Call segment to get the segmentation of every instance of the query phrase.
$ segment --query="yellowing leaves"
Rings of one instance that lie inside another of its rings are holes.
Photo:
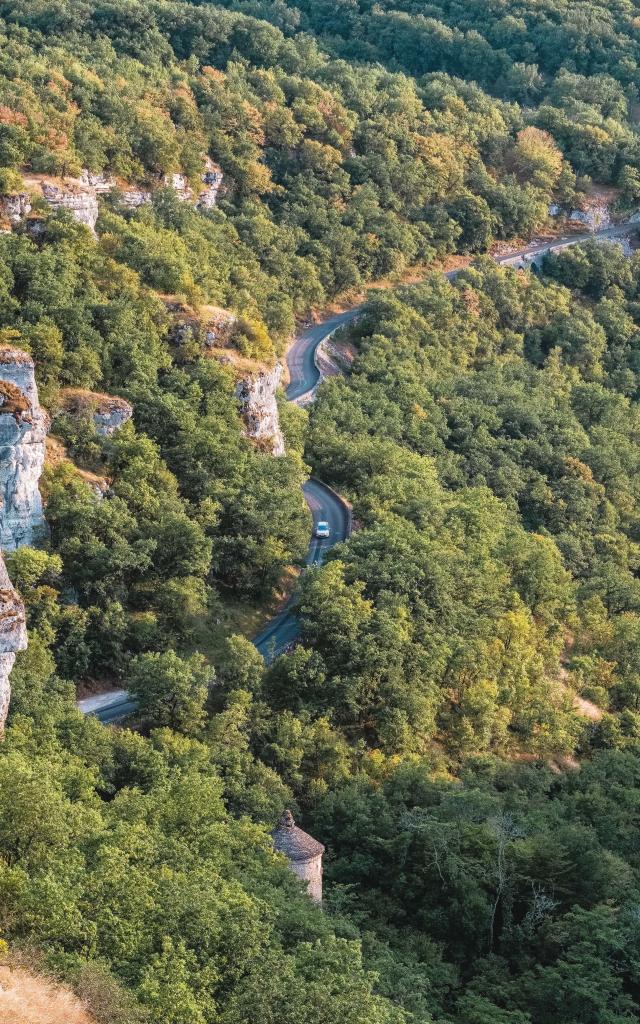
[[[464,154],[451,137],[441,134],[425,136],[413,132],[412,137],[415,153],[425,166],[433,182],[434,191],[440,195],[445,195],[462,184],[464,169]]]
[[[557,183],[563,167],[563,157],[559,148],[549,133],[532,126],[524,129],[518,133],[517,139],[512,155],[514,170],[521,180],[548,190],[553,188]]]

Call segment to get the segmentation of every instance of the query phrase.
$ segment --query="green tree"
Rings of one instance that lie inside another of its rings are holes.
[[[126,680],[127,688],[136,701],[140,714],[151,719],[155,725],[166,725],[192,735],[199,731],[204,721],[204,710],[209,688],[213,681],[213,672],[207,665],[203,656],[196,654],[187,659],[180,658],[173,650],[167,652],[142,654],[133,659]]]

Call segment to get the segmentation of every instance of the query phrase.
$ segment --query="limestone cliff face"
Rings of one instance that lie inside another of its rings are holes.
[[[53,210],[67,209],[77,221],[86,225],[95,235],[95,227],[99,214],[98,197],[106,195],[121,186],[121,202],[128,207],[134,209],[152,202],[154,190],[116,182],[110,175],[83,169],[77,178],[72,177],[48,179],[35,174],[22,173],[27,191],[13,194],[0,195],[0,231],[9,230],[24,221],[32,210],[32,195],[41,195]],[[192,204],[197,210],[205,211],[214,207],[223,182],[223,175],[219,166],[206,156],[200,186],[195,193],[185,175],[178,173],[166,175],[163,180],[164,185],[174,189],[179,200]]]
[[[283,368],[281,363],[277,363],[273,370],[265,370],[243,378],[236,384],[236,392],[245,426],[246,435],[266,451],[275,456],[282,456],[285,452],[284,440],[280,426],[276,396],[276,392],[281,380]]]
[[[92,172],[87,169],[83,169],[79,177],[80,184],[94,190],[98,194],[105,194],[110,192],[116,187],[116,183],[114,179],[103,173],[96,173]]]
[[[185,175],[177,173],[164,176],[164,184],[169,187],[173,188],[179,200],[185,202],[189,202],[193,200],[193,192]]]
[[[30,195],[25,192],[3,195],[0,199],[0,214],[13,226],[18,224],[30,213],[32,208]]]
[[[95,225],[99,214],[99,210],[96,191],[93,187],[83,187],[73,186],[63,187],[43,181],[42,188],[43,197],[54,210],[67,209],[77,221],[87,226],[95,234]]]
[[[3,731],[9,707],[11,691],[9,677],[17,652],[27,648],[27,637],[24,605],[11,583],[2,557],[0,554],[0,735]]]
[[[572,209],[569,215],[569,220],[574,223],[585,227],[592,232],[600,231],[612,225],[612,218],[610,209],[607,203],[592,203],[582,209]]]
[[[0,346],[0,548],[11,550],[21,545],[35,543],[47,532],[38,485],[45,458],[45,441],[50,419],[39,403],[32,359],[28,354],[10,346]]]
[[[216,205],[217,199],[223,180],[223,176],[219,167],[208,158],[205,162],[205,170],[201,177],[202,186],[199,191],[194,206],[199,210],[211,209]],[[184,202],[194,203],[194,193],[186,177],[178,173],[165,176],[164,183],[175,190],[178,199]]]
[[[133,188],[122,191],[122,203],[130,208],[135,209],[146,204],[150,203],[152,199],[152,191]]]
[[[569,208],[553,202],[549,207],[549,216],[566,218],[573,230],[589,231],[594,233],[613,226],[619,221],[628,219],[623,215],[616,213],[620,192],[615,188],[598,184],[594,184],[585,191],[577,194],[574,207]]]

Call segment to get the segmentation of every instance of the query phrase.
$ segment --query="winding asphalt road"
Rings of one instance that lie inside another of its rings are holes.
[[[348,505],[330,488],[317,479],[310,479],[303,486],[304,497],[313,515],[313,532],[306,559],[307,566],[321,565],[327,552],[334,544],[346,540],[351,530],[351,517]],[[350,321],[359,312],[359,308],[339,314],[299,335],[287,353],[290,382],[285,393],[290,401],[303,401],[312,397],[322,375],[316,364],[317,350],[321,342],[325,340],[337,329]],[[299,635],[299,624],[292,610],[293,595],[281,610],[254,640],[254,644],[268,663],[289,647]],[[79,700],[78,707],[84,714],[96,716],[103,724],[112,724],[125,718],[135,711],[136,703],[125,689],[119,689]],[[330,524],[330,538],[315,538],[315,524],[322,519]]]
[[[307,329],[296,338],[287,354],[290,382],[286,392],[288,399],[302,405],[312,400],[321,378],[321,372],[317,364],[319,346],[337,330],[355,318],[363,307],[359,306],[333,316]],[[350,513],[347,505],[335,492],[318,480],[310,479],[303,487],[305,498],[312,512],[314,524],[321,520],[329,521],[331,529],[331,538],[320,540],[312,537],[306,561],[308,566],[321,564],[329,548],[348,537],[351,527]],[[547,253],[594,239],[615,239],[640,226],[637,222],[629,222],[594,233],[567,236],[550,241],[534,242],[516,252],[494,258],[495,262],[504,266],[530,266],[541,261]],[[299,625],[292,610],[293,597],[253,641],[268,663],[284,651],[299,635]],[[77,705],[84,714],[93,715],[106,725],[120,721],[135,710],[136,705],[126,690],[117,690],[80,700]],[[444,275],[453,280],[460,271],[453,270]]]
[[[320,323],[309,328],[297,337],[287,352],[287,363],[289,371],[290,382],[286,390],[286,395],[289,400],[299,404],[305,404],[305,400],[310,400],[321,379],[321,373],[316,361],[319,346],[339,329],[357,316],[362,307],[358,306],[335,315]]]
[[[316,522],[323,520],[329,522],[331,533],[330,537],[321,539],[313,535],[305,562],[309,567],[322,564],[328,550],[335,544],[346,539],[349,535],[351,528],[351,519],[348,507],[338,495],[318,480],[311,479],[303,485],[304,496],[313,516],[314,530]],[[254,640],[254,644],[268,663],[285,650],[299,636],[299,624],[291,609],[293,595],[282,610]]]

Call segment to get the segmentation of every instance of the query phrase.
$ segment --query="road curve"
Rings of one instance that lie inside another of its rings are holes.
[[[302,403],[311,399],[321,379],[321,373],[316,363],[318,346],[336,331],[356,317],[363,307],[357,306],[333,316],[307,329],[296,337],[287,354],[290,382],[286,390],[286,397],[291,401]],[[324,519],[330,523],[331,537],[322,541],[312,537],[306,561],[308,566],[321,564],[329,548],[348,537],[350,530],[350,516],[348,507],[338,495],[318,480],[311,479],[302,486],[305,498],[312,512],[314,523]],[[533,242],[516,252],[495,258],[496,263],[503,266],[521,265],[538,261],[547,253],[595,239],[614,240],[630,229],[638,229],[638,223],[632,221],[599,231],[563,237],[543,242]],[[295,641],[299,633],[299,624],[292,610],[293,597],[253,642],[268,663]],[[125,689],[80,700],[77,705],[84,714],[93,715],[105,724],[117,722],[133,712],[137,706]],[[450,271],[445,276],[451,280],[455,278],[460,271]]]
[[[306,501],[312,513],[314,526],[320,519],[329,522],[331,533],[329,538],[319,539],[313,535],[306,559],[307,566],[316,566],[322,564],[328,551],[333,545],[346,539],[349,535],[351,527],[351,519],[348,507],[340,497],[323,483],[315,479],[310,479],[302,486]],[[292,610],[293,597],[291,597],[283,609],[253,641],[258,650],[268,663],[285,650],[299,635],[299,624]]]
[[[287,360],[290,382],[286,390],[288,400],[297,402],[311,395],[320,381],[321,373],[316,363],[318,346],[338,329],[354,319],[361,307],[358,306],[335,315],[320,323],[313,326],[297,336],[287,353]]]
[[[359,307],[339,314],[309,329],[298,337],[287,353],[290,381],[286,394],[288,399],[294,401],[312,394],[320,380],[320,372],[316,364],[317,347],[338,328],[349,322],[358,313]],[[330,524],[330,538],[319,539],[312,535],[306,559],[307,566],[321,565],[330,547],[348,538],[351,528],[351,517],[349,507],[330,487],[315,479],[310,479],[302,486],[305,499],[312,513],[314,529],[317,522],[323,520]],[[293,595],[281,611],[258,635],[253,642],[268,663],[285,650],[299,636],[299,624],[292,610]],[[126,690],[120,689],[80,700],[77,706],[85,714],[94,716],[104,724],[112,724],[125,718],[135,710],[136,705]]]

